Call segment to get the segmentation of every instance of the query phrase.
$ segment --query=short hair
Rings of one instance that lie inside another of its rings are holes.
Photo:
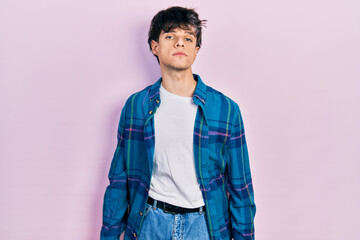
[[[191,26],[195,28],[196,42],[196,47],[201,47],[202,39],[202,26],[206,27],[204,23],[208,20],[200,20],[197,14],[193,8],[186,8],[178,6],[174,6],[160,11],[153,17],[148,34],[148,43],[151,51],[152,51],[151,46],[152,39],[159,43],[159,38],[161,31],[168,32],[176,28],[180,28],[184,30],[190,30]],[[159,57],[153,54],[156,58],[159,64]]]

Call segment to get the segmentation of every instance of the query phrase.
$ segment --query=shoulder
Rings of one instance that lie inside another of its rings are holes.
[[[152,85],[149,85],[144,88],[135,92],[134,92],[129,96],[126,98],[125,103],[122,108],[121,111],[119,125],[119,130],[121,125],[125,125],[127,124],[129,120],[135,121],[139,121],[141,122],[144,118],[145,114],[147,111],[148,106],[147,102],[146,97],[148,94]]]
[[[150,90],[152,85],[149,85],[144,88],[135,92],[134,92],[126,99],[125,103],[124,108],[128,109],[131,108],[136,108],[140,105],[144,105],[144,104],[149,97]]]
[[[210,120],[217,120],[227,124],[225,125],[231,128],[230,132],[235,131],[231,129],[239,127],[244,128],[243,120],[240,108],[237,102],[228,96],[221,92],[207,85],[207,98],[210,100],[207,103],[208,115]]]
[[[211,86],[207,86],[207,104],[209,108],[220,108],[223,112],[225,108],[225,110],[230,111],[230,115],[237,115],[237,113],[241,111],[240,110],[238,103],[236,102],[231,98],[220,91],[215,89]]]

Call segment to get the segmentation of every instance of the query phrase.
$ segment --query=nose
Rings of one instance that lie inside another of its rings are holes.
[[[178,41],[177,41],[175,46],[177,47],[182,46],[180,47],[184,47],[184,43],[182,39],[180,38],[178,38]]]

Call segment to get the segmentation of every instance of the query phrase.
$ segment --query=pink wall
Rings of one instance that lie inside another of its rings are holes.
[[[253,176],[257,214],[255,219],[257,239],[268,240],[332,240],[339,239],[360,240],[360,186],[360,110],[359,105],[360,97],[360,2],[356,0],[340,1],[311,0],[299,1],[225,1],[223,6],[217,1],[190,1],[171,1],[171,4],[197,8],[201,18],[209,20],[203,35],[203,46],[193,67],[193,71],[201,76],[204,82],[229,96],[240,105],[245,123]],[[160,75],[158,64],[147,48],[147,33],[151,18],[156,12],[169,6],[166,1],[97,1],[0,1],[0,8],[0,208],[0,239],[15,240],[33,239],[74,240],[94,240],[99,238],[103,195],[108,182],[107,175],[116,142],[116,131],[121,109],[127,97],[157,80]]]

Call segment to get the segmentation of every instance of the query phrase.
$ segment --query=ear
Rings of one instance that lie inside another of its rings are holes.
[[[197,46],[195,49],[196,54],[198,54],[198,53],[200,49],[201,48]]]
[[[154,40],[153,39],[151,43],[152,53],[157,56],[157,52],[158,42],[157,42]]]

